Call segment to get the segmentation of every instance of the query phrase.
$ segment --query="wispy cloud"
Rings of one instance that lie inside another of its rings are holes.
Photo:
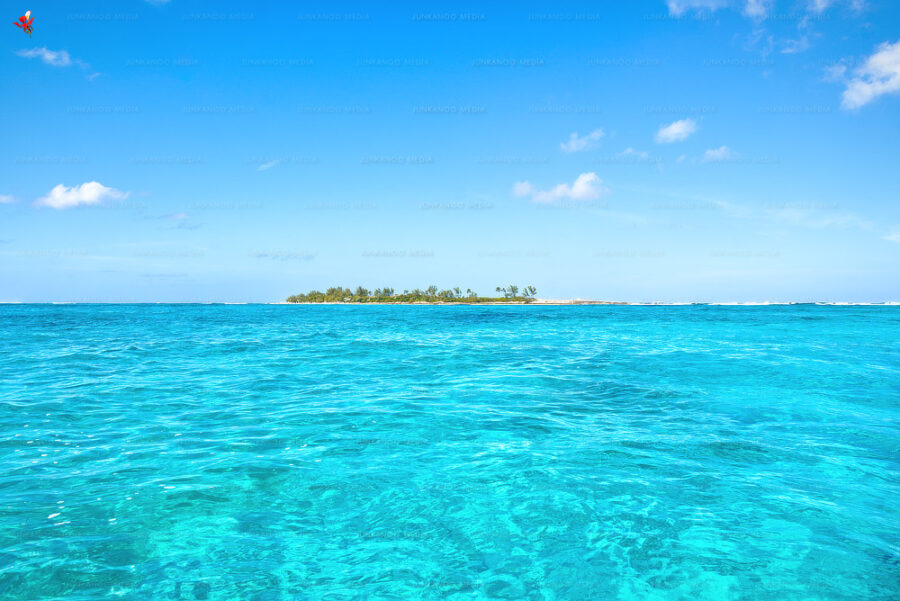
[[[690,13],[714,12],[727,7],[737,5],[743,5],[742,14],[747,17],[754,20],[762,20],[767,17],[775,0],[666,0],[670,16],[680,17]]]
[[[703,163],[720,162],[724,162],[732,160],[739,155],[726,146],[724,145],[716,149],[710,149],[706,150],[701,160]]]
[[[647,160],[649,157],[649,153],[645,151],[638,151],[631,147],[629,147],[617,155],[620,158],[630,158],[638,160]]]
[[[697,123],[692,119],[689,118],[677,121],[670,124],[660,127],[655,136],[656,143],[669,143],[683,141],[697,130]]]
[[[669,14],[676,17],[680,17],[689,12],[715,11],[727,5],[727,0],[667,0],[666,4],[669,10]]]
[[[795,54],[803,52],[809,49],[811,45],[808,35],[803,35],[798,38],[785,40],[784,44],[780,52],[783,54]]]
[[[271,161],[264,163],[258,166],[257,171],[264,171],[268,170],[282,162],[278,159],[276,159]]]
[[[886,42],[880,45],[875,53],[868,57],[863,64],[853,70],[853,76],[846,82],[846,88],[842,97],[842,107],[846,109],[856,109],[865,105],[883,95],[900,92],[900,40],[893,44]],[[839,65],[832,69],[832,76],[838,77],[847,71]]]
[[[713,13],[721,9],[739,9],[744,16],[756,22],[761,22],[767,18],[776,4],[775,0],[665,0],[670,15],[674,17],[681,17],[688,14],[696,14]],[[822,14],[831,7],[838,4],[846,4],[856,12],[861,12],[865,7],[865,0],[807,0],[806,5],[807,12],[816,15]]]
[[[896,226],[892,228],[891,232],[883,237],[883,239],[895,243],[900,244],[900,226]]]
[[[16,54],[21,57],[30,59],[35,58],[39,59],[44,63],[56,67],[67,67],[75,65],[84,70],[91,70],[91,65],[83,60],[71,57],[69,53],[65,50],[54,51],[44,47],[36,47],[31,49],[25,49],[17,51]],[[87,76],[88,81],[92,81],[102,73],[94,72]]]
[[[843,228],[853,228],[863,230],[871,230],[873,226],[872,222],[853,213],[828,210],[812,209],[805,207],[801,204],[794,206],[788,203],[784,206],[766,207],[762,213],[762,217],[778,223],[815,229],[834,227]]]
[[[31,59],[36,58],[48,65],[56,67],[67,67],[75,65],[84,70],[91,70],[90,64],[80,59],[72,58],[66,50],[60,50],[56,51],[43,47],[36,47],[31,49],[25,49],[17,51],[16,54],[21,57]],[[92,81],[101,74],[99,72],[95,72],[87,76],[88,81]]]
[[[84,205],[94,205],[106,200],[119,200],[127,198],[130,193],[104,186],[95,180],[71,187],[67,187],[61,184],[56,186],[45,196],[36,200],[35,205],[41,207],[48,207],[56,209],[66,209]]]
[[[0,204],[7,204],[15,202],[16,198],[10,195],[0,195]]]
[[[69,54],[66,50],[62,50],[56,51],[50,50],[45,47],[36,47],[31,49],[25,49],[17,51],[16,54],[21,57],[30,59],[34,58],[38,58],[46,64],[57,67],[65,67],[70,66],[73,62]]]
[[[162,220],[173,222],[173,225],[167,226],[163,229],[194,230],[198,229],[202,226],[197,223],[192,223],[190,220],[190,215],[185,212],[180,212],[176,213],[168,214],[158,217]]]
[[[847,70],[848,70],[847,59],[845,59],[837,63],[824,68],[824,81],[831,82],[845,82]]]
[[[774,224],[812,229],[837,228],[850,228],[862,230],[870,230],[874,227],[871,222],[854,213],[837,211],[835,206],[828,203],[789,202],[779,203],[768,203],[760,207],[734,203],[718,200],[710,200],[711,203],[733,218],[767,221]]]
[[[569,140],[560,144],[560,147],[563,152],[572,153],[589,149],[595,147],[597,142],[604,136],[603,130],[598,128],[583,136],[579,136],[577,132],[570,134]]]
[[[306,251],[300,251],[280,250],[278,251],[263,251],[252,253],[253,257],[261,259],[269,259],[281,261],[301,260],[306,261],[312,260],[316,258],[317,254],[316,252]]]
[[[533,202],[542,203],[551,203],[561,200],[573,200],[580,201],[596,199],[609,191],[602,183],[602,181],[594,172],[580,174],[572,184],[561,183],[550,189],[542,190],[537,188],[527,181],[514,183],[513,195],[520,197],[531,197]]]
[[[840,4],[848,4],[852,10],[859,12],[865,8],[866,0],[809,0],[808,5],[808,10],[813,13],[820,14],[824,12],[833,5]]]
[[[780,202],[769,202],[762,204],[746,204],[730,202],[720,198],[694,194],[675,193],[669,190],[657,190],[639,189],[641,193],[671,198],[678,201],[674,206],[679,207],[683,206],[697,209],[704,208],[715,209],[732,219],[752,221],[763,224],[810,229],[847,229],[871,232],[876,230],[876,225],[871,221],[857,214],[841,210],[837,204],[830,202],[791,200]],[[884,239],[900,243],[900,226],[893,229]],[[635,189],[623,188],[628,192]]]
[[[747,0],[743,10],[743,14],[748,17],[755,20],[762,20],[766,18],[775,0]]]

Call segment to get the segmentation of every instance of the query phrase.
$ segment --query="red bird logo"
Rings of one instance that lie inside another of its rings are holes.
[[[26,11],[25,15],[19,18],[18,22],[14,22],[14,26],[15,25],[20,28],[31,37],[33,30],[32,25],[33,19],[30,11]]]

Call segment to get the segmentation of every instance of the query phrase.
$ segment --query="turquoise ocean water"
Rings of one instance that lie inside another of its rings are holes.
[[[550,600],[886,600],[900,597],[900,307],[451,307],[429,306],[6,305],[0,309],[0,594],[3,601],[132,599],[145,600],[543,599]]]

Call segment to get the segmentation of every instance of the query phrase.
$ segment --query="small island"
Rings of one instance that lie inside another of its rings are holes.
[[[465,304],[493,303],[512,304],[527,304],[535,301],[537,291],[534,286],[526,286],[521,289],[515,285],[495,288],[497,296],[488,297],[480,296],[469,288],[464,293],[458,288],[439,290],[437,286],[433,285],[425,289],[404,290],[400,293],[389,287],[379,288],[371,291],[359,285],[355,290],[338,286],[329,288],[324,292],[313,290],[307,293],[292,295],[285,300],[290,304],[306,303],[358,303],[405,304],[446,304],[450,303]]]

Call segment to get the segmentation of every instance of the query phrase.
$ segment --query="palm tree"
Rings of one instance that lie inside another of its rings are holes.
[[[361,303],[382,301],[391,298],[399,302],[432,302],[440,300],[445,302],[457,299],[469,298],[474,301],[489,300],[489,297],[479,297],[477,292],[469,288],[465,289],[465,298],[459,287],[448,289],[439,290],[437,286],[432,285],[424,290],[417,288],[412,290],[404,289],[402,294],[397,294],[393,288],[385,286],[371,291],[362,286],[357,286],[356,291],[340,286],[334,286],[327,288],[325,292],[312,290],[305,294],[296,294],[288,297],[286,301],[291,303],[312,302],[317,303],[328,302],[354,302]],[[536,297],[537,289],[531,285],[523,287],[521,294],[518,286],[512,284],[507,287],[495,287],[497,295],[509,300],[522,300],[528,302]]]

